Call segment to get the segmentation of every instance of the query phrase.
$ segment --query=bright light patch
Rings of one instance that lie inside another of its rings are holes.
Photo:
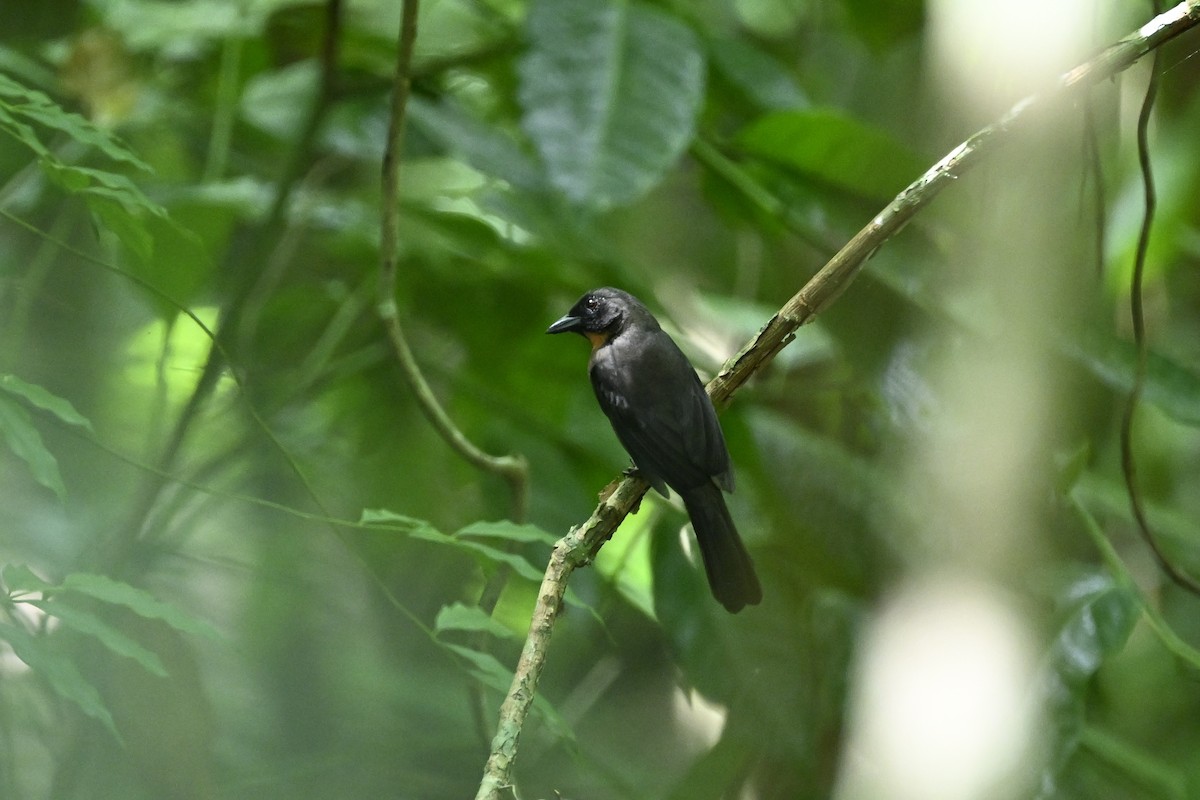
[[[991,106],[993,102],[1012,103],[1066,69],[1085,52],[1084,34],[1095,29],[1095,9],[1086,0],[1006,0],[1002,2],[987,0],[932,0],[929,4],[929,27],[940,81],[960,93],[964,103]]]
[[[893,800],[987,800],[1015,796],[1028,785],[1037,727],[1031,704],[1034,679],[1034,654],[1030,633],[1011,607],[983,584],[941,580],[923,583],[892,601],[865,640],[853,708],[850,760],[844,767],[838,797],[842,800],[883,797]]]

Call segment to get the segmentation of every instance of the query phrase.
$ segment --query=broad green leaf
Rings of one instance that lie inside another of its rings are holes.
[[[119,655],[133,659],[151,673],[161,677],[167,677],[167,670],[157,655],[140,644],[116,628],[90,613],[74,607],[61,601],[25,600],[24,602],[60,620],[65,627],[95,638],[111,651]]]
[[[92,430],[91,423],[76,410],[70,402],[53,394],[39,385],[27,383],[14,375],[0,375],[0,389],[22,398],[29,403],[58,417],[62,422]]]
[[[478,607],[468,606],[461,603],[455,603],[440,609],[435,621],[435,630],[439,633],[452,630],[476,632],[484,632],[500,638],[518,639],[516,632],[501,624]]]
[[[573,204],[601,210],[632,202],[653,187],[680,156],[692,137],[704,90],[704,57],[692,30],[661,10],[625,0],[536,0],[526,21],[530,48],[520,62],[518,95],[523,111],[522,125],[540,154],[552,182]]]
[[[5,395],[0,395],[0,435],[10,450],[26,463],[33,478],[39,483],[54,492],[60,500],[65,499],[66,491],[56,459],[45,446],[28,412],[15,401]]]
[[[507,520],[483,521],[473,523],[456,532],[455,537],[470,537],[491,538],[528,543],[541,543],[553,546],[557,540],[552,534],[536,526],[528,524],[517,524]]]
[[[890,199],[922,174],[926,167],[922,159],[884,132],[828,108],[773,112],[761,117],[741,131],[736,142],[748,153],[792,169],[804,175],[856,194],[875,199]]]
[[[36,637],[17,627],[0,622],[0,638],[8,641],[16,656],[46,681],[57,694],[76,705],[86,714],[102,722],[114,735],[120,738],[111,715],[105,706],[96,688],[87,681],[70,658],[50,647],[45,637]]]
[[[203,636],[213,639],[221,638],[220,634],[207,623],[173,605],[159,600],[143,590],[101,575],[86,573],[73,573],[63,580],[60,590],[77,592],[102,601],[126,607],[142,617],[161,620],[179,631]]]

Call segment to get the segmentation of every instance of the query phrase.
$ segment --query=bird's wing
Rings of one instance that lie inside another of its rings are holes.
[[[615,358],[598,358],[590,373],[598,400],[623,445],[639,468],[651,482],[664,482],[677,490],[693,488],[715,479],[722,488],[732,489],[732,479],[727,450],[714,410],[697,375],[677,347],[664,334],[660,334],[668,343],[649,349],[650,356],[635,363]]]

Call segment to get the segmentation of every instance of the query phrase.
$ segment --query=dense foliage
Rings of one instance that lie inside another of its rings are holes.
[[[587,288],[615,284],[645,299],[705,375],[712,375],[824,261],[902,187],[1027,89],[995,80],[1002,103],[986,110],[957,105],[933,51],[919,0],[634,2],[622,0],[441,0],[422,7],[403,154],[397,307],[418,362],[447,413],[484,451],[523,455],[531,471],[528,518],[511,520],[509,485],[468,465],[431,429],[401,375],[379,320],[380,172],[395,65],[399,4],[366,0],[49,0],[5,6],[0,66],[0,798],[444,798],[473,796],[551,543],[590,514],[597,494],[627,463],[585,379],[586,343],[542,333]],[[1122,413],[1136,373],[1127,296],[1144,205],[1133,132],[1148,73],[1142,68],[1103,86],[958,183],[878,253],[850,289],[740,393],[722,418],[739,481],[730,506],[764,579],[764,605],[731,617],[709,597],[678,504],[651,496],[572,584],[516,770],[521,796],[606,798],[829,797],[845,762],[849,704],[861,634],[895,587],[931,567],[980,576],[1019,607],[1037,646],[1042,740],[1031,792],[1054,798],[1200,797],[1200,602],[1165,578],[1134,529],[1119,456]],[[1151,139],[1158,201],[1144,287],[1150,354],[1133,432],[1141,492],[1164,551],[1180,570],[1200,576],[1200,63],[1194,31],[1165,47]],[[980,448],[968,409],[1027,396],[1039,398],[1016,457],[1018,520],[998,543],[973,527],[994,508],[944,509],[936,487],[947,469],[988,480],[1003,448]],[[1034,366],[1031,391],[974,396],[945,376],[957,358],[982,366],[1012,358]],[[1093,32],[1076,61],[1150,18],[1149,4],[1110,0],[1073,25]],[[479,603],[500,588],[490,615]]]

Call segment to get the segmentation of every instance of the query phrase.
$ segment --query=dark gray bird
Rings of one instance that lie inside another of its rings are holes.
[[[588,370],[599,404],[642,476],[664,497],[668,486],[680,495],[691,519],[713,595],[730,613],[761,602],[762,591],[751,560],[729,514],[722,492],[734,490],[734,479],[728,453],[714,407],[686,357],[646,307],[631,295],[616,288],[599,288],[584,295],[547,333],[578,332],[593,344]]]

